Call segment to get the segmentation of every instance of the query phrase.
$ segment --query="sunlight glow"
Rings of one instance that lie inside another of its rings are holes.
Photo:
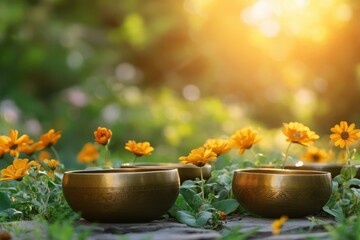
[[[248,25],[256,27],[261,34],[265,37],[273,37],[281,33],[288,34],[309,39],[316,42],[324,42],[332,32],[332,26],[340,26],[342,22],[345,22],[350,20],[352,16],[351,8],[340,0],[315,1],[303,0],[290,0],[286,1],[274,0],[260,0],[246,8],[240,14],[241,19]],[[334,16],[333,18],[329,18],[328,16]]]

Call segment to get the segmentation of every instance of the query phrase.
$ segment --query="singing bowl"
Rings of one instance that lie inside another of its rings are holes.
[[[123,168],[139,167],[146,168],[156,168],[160,167],[163,168],[172,169],[176,168],[178,171],[181,183],[185,181],[186,180],[194,180],[197,178],[201,179],[201,169],[203,174],[203,177],[206,181],[209,177],[210,179],[212,169],[211,165],[208,164],[204,166],[200,169],[199,167],[192,165],[188,164],[174,163],[139,163],[131,164],[127,163],[120,166]]]
[[[179,193],[179,176],[176,169],[166,169],[130,168],[128,169],[90,170],[69,171],[64,173],[62,184],[64,196],[69,205],[74,211],[79,213],[85,219],[92,222],[115,223],[147,222],[161,217],[174,203]]]
[[[291,169],[296,170],[294,169],[303,170],[310,170],[321,171],[330,172],[332,177],[333,178],[340,174],[342,168],[346,167],[346,165],[345,164],[329,163],[305,163],[301,166],[289,165],[285,166],[286,169]],[[360,165],[355,165],[356,169],[357,169],[357,173],[356,177],[359,178],[360,178]]]
[[[275,218],[285,215],[291,218],[298,218],[318,213],[327,202],[332,192],[332,183],[331,174],[327,172],[318,171],[280,169],[260,168],[256,169],[234,170],[232,186],[233,194],[243,208],[244,207],[249,212],[262,217]]]

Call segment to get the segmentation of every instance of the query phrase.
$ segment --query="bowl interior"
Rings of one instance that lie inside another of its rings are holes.
[[[127,163],[120,166],[123,168],[139,168],[137,167],[144,168],[162,168],[173,169],[177,169],[179,174],[180,180],[181,183],[187,180],[195,180],[196,178],[200,178],[201,174],[201,170],[203,174],[203,178],[206,179],[210,178],[212,169],[211,165],[208,164],[200,168],[191,164],[173,163],[166,162],[162,163],[158,163],[138,162],[140,163],[131,164]]]

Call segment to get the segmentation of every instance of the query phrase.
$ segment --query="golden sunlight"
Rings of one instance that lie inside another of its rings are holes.
[[[302,0],[291,0],[287,1],[277,0],[261,0],[244,9],[241,13],[241,19],[250,26],[255,26],[262,35],[266,37],[274,37],[280,34],[290,35],[307,39],[317,42],[324,42],[336,27],[341,27],[343,24],[351,19],[352,15],[351,9],[345,0],[320,0],[316,1]]]
[[[212,63],[209,80],[215,79],[212,83],[217,84],[219,92],[231,93],[242,92],[236,96],[246,104],[263,106],[267,105],[276,106],[279,110],[288,108],[290,114],[300,121],[308,122],[317,113],[321,115],[329,113],[330,105],[318,96],[331,95],[329,91],[331,83],[341,79],[340,72],[349,70],[340,68],[333,70],[331,66],[347,60],[338,60],[332,56],[348,58],[347,54],[340,55],[333,50],[338,46],[350,41],[346,33],[350,30],[356,16],[354,7],[349,0],[319,0],[315,1],[305,0],[238,0],[230,1],[225,4],[221,1],[205,0],[185,0],[184,9],[189,17],[190,26],[189,33],[193,39],[206,54],[205,58],[213,55],[217,57]],[[187,85],[183,90],[183,94],[186,99],[195,100],[201,95]],[[260,117],[266,117],[259,113]],[[263,96],[262,98],[253,96]]]

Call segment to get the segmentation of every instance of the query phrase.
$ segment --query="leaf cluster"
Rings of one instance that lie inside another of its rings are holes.
[[[325,206],[324,206],[323,210],[328,213],[334,217],[336,221],[342,223],[348,218],[354,216],[358,214],[360,210],[360,179],[355,178],[357,171],[356,166],[347,166],[341,170],[341,174],[337,176],[333,179],[333,187],[332,194],[329,200]]]
[[[74,214],[65,200],[62,192],[61,175],[56,174],[52,177],[41,171],[33,171],[32,173],[23,177],[21,181],[0,181],[0,219],[3,221],[30,220],[37,218],[41,218],[53,223],[55,220],[67,218],[73,216]]]
[[[221,170],[214,170],[211,177],[207,182],[197,179],[195,181],[191,180],[184,181],[180,188],[180,193],[173,206],[169,211],[169,214],[180,222],[193,227],[202,227],[216,229],[221,229],[225,220],[227,215],[237,210],[239,204],[232,196],[231,191],[232,173],[225,169]],[[203,184],[203,193],[202,191],[201,184]]]

